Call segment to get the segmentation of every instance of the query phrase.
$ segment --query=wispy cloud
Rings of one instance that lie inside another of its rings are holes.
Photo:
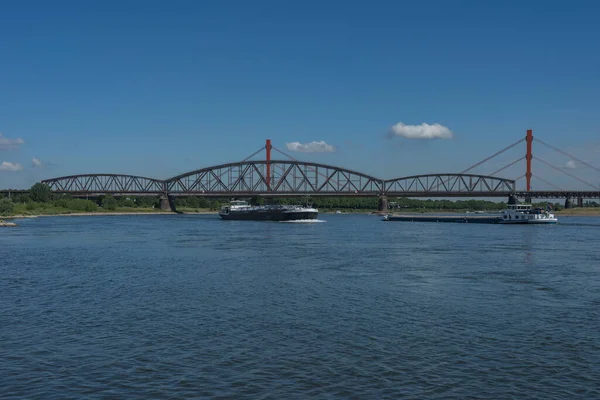
[[[575,169],[577,167],[575,161],[573,160],[568,160],[564,166],[564,167],[568,169]]]
[[[292,142],[286,143],[286,146],[289,151],[302,152],[335,152],[335,147],[326,143],[325,141],[314,141],[308,143]]]
[[[400,136],[409,139],[449,139],[453,138],[453,132],[447,127],[437,123],[430,125],[426,123],[423,123],[419,125],[407,125],[401,122],[399,122],[390,128],[390,137]]]
[[[4,136],[0,132],[0,150],[7,150],[16,148],[20,146],[25,143],[23,139],[19,138],[14,139],[8,138]]]
[[[14,172],[22,170],[24,168],[18,163],[13,163],[5,161],[0,164],[0,171],[7,171]]]
[[[35,168],[43,168],[44,165],[43,165],[42,161],[38,158],[33,158],[32,161],[32,167]]]

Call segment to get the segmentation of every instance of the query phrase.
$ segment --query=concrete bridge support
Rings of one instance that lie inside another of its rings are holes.
[[[565,209],[569,209],[572,208],[572,204],[571,199],[567,197],[565,200],[564,207]]]
[[[577,198],[577,207],[583,207],[583,199],[581,196]]]
[[[387,213],[388,211],[388,201],[387,196],[382,195],[382,196],[379,197],[378,206],[378,211],[380,212]]]
[[[175,201],[174,197],[166,195],[162,195],[159,200],[159,206],[162,211],[167,211],[176,212],[176,208]]]

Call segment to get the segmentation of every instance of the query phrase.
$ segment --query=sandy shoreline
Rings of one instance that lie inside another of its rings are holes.
[[[217,214],[217,212],[206,211],[204,212],[179,212],[181,213],[167,211],[161,212],[155,212],[93,212],[73,213],[51,214],[27,215],[17,215],[1,217],[5,219],[23,219],[27,218],[50,217],[86,216],[105,216],[138,215],[163,215],[196,214],[200,215],[203,214]]]

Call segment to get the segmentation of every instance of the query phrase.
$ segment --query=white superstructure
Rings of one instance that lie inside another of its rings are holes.
[[[509,204],[506,210],[503,211],[500,223],[509,224],[550,224],[557,223],[558,220],[550,210],[543,210],[539,208],[533,209],[530,204]]]

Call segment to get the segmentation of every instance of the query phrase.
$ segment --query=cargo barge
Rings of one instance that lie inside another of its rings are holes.
[[[412,214],[396,215],[391,214],[384,216],[383,221],[434,222],[471,223],[502,224],[556,224],[558,220],[551,211],[550,206],[545,210],[538,208],[532,209],[531,204],[509,204],[505,210],[498,214],[484,213],[453,215],[419,214],[411,215]]]
[[[318,215],[318,210],[310,207],[305,207],[297,205],[277,205],[251,206],[248,202],[241,200],[233,200],[229,205],[222,207],[219,214],[223,220],[240,220],[263,221],[277,221],[281,222],[292,221],[316,220]]]

